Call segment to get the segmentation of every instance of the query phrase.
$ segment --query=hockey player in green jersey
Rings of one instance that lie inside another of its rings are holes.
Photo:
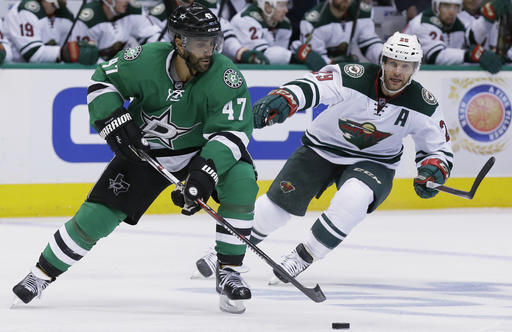
[[[242,234],[249,236],[252,228],[254,204],[258,190],[251,158],[246,148],[253,129],[253,119],[248,90],[242,75],[228,58],[217,53],[221,48],[222,40],[219,22],[215,16],[203,6],[194,4],[188,7],[179,7],[170,16],[169,27],[172,43],[152,43],[122,51],[109,61],[98,66],[91,80],[87,98],[91,122],[116,154],[76,214],[54,234],[30,273],[12,289],[17,297],[27,304],[59,276],[91,250],[98,240],[107,236],[122,222],[135,225],[154,199],[170,184],[136,153],[138,148],[146,150],[178,178],[185,181],[185,191],[173,191],[172,200],[181,206],[183,214],[191,215],[198,211],[197,198],[207,201],[214,191],[220,203],[218,212]],[[238,313],[246,311],[243,301],[251,298],[250,290],[240,274],[246,246],[217,224],[216,243],[218,262],[216,269],[216,289],[221,298],[221,310]],[[123,108],[123,102],[132,99],[128,109]]]
[[[319,197],[328,186],[336,184],[338,190],[332,199],[329,206],[314,223],[307,238],[290,253],[284,256],[280,264],[291,276],[296,276],[315,261],[323,258],[343,241],[352,229],[385,200],[391,190],[393,178],[403,152],[402,142],[405,136],[411,135],[415,142],[418,174],[413,183],[416,193],[423,198],[431,198],[438,192],[425,186],[427,181],[445,183],[452,167],[453,155],[445,121],[435,97],[411,77],[419,70],[423,53],[416,37],[396,32],[384,45],[380,66],[372,64],[351,64],[329,65],[317,72],[287,83],[256,102],[253,107],[255,128],[260,128],[273,124],[283,122],[297,111],[316,106],[321,103],[329,105],[312,123],[303,137],[303,145],[292,154],[271,185],[267,193],[258,198],[255,209],[255,221],[250,240],[256,244],[265,239],[268,234],[287,223],[291,216],[304,216],[312,197]]]

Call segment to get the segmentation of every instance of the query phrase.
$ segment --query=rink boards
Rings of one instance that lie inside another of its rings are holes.
[[[76,65],[63,66],[51,65],[8,65],[0,69],[0,106],[5,120],[0,131],[0,216],[71,215],[80,205],[112,155],[109,148],[90,126],[86,103],[86,88],[93,69]],[[442,194],[431,200],[421,200],[413,193],[412,182],[416,169],[414,162],[414,144],[410,138],[404,144],[404,153],[390,197],[380,208],[395,209],[461,207],[512,207],[512,199],[506,189],[512,185],[512,152],[510,147],[512,108],[512,68],[507,68],[496,76],[472,67],[442,67],[424,66],[415,78],[435,95],[444,111],[455,154],[455,165],[448,186],[469,190],[473,178],[491,154],[497,158],[497,162],[474,199],[470,201]],[[300,143],[301,136],[311,122],[325,107],[322,105],[315,109],[296,114],[284,124],[255,131],[249,147],[259,173],[260,193],[264,193],[284,162]],[[272,89],[305,73],[305,66],[269,66],[269,70],[254,70],[249,66],[243,66],[242,71],[246,79],[253,102]],[[150,208],[149,213],[166,213],[179,212],[171,204],[166,190]],[[310,210],[320,210],[326,208],[333,193],[332,187],[321,199],[312,201]]]

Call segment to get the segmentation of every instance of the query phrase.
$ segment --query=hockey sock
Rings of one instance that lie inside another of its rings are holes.
[[[291,214],[280,207],[269,199],[265,193],[257,199],[255,205],[255,217],[254,226],[251,235],[250,241],[255,244],[257,244],[264,240],[270,233],[283,226],[291,219]]]
[[[85,202],[80,208],[73,218],[60,227],[50,240],[39,258],[38,266],[47,274],[51,277],[55,278],[67,270],[72,265],[85,256],[98,240],[109,235],[119,224],[127,216],[121,212],[96,203]]]
[[[365,218],[369,204],[373,201],[373,191],[365,184],[361,181],[355,178],[350,178],[344,183],[336,193],[331,201],[329,208],[316,220],[311,229],[311,233],[305,243],[315,258],[320,259],[341,243],[352,229],[356,225]]]

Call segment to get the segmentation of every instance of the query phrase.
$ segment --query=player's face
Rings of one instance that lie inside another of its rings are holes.
[[[276,22],[282,22],[285,18],[288,11],[288,1],[278,1],[274,9],[274,13],[272,15],[272,20]]]
[[[129,0],[115,0],[114,10],[119,14],[124,14],[126,11],[128,6]]]
[[[398,90],[405,86],[408,82],[415,70],[415,63],[411,62],[402,61],[388,58],[384,64],[383,68],[384,72],[384,81],[388,90],[394,91]]]
[[[342,11],[346,11],[347,9],[350,5],[352,1],[353,0],[331,0],[331,5],[337,10]]]
[[[464,0],[463,3],[463,5],[464,9],[470,13],[475,13],[480,6],[481,4],[481,0]]]
[[[211,65],[211,58],[216,48],[217,38],[213,37],[206,37],[204,38],[194,38],[189,40],[185,46],[185,50],[190,54],[189,61],[193,69],[199,72],[206,72]]]
[[[455,21],[455,20],[460,8],[460,6],[456,4],[446,3],[440,3],[439,6],[439,18],[444,25],[447,26],[451,26]]]

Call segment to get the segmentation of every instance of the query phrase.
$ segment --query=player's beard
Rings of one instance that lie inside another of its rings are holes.
[[[188,61],[191,68],[194,72],[201,73],[205,72],[210,68],[212,60],[212,56],[209,56],[197,57],[191,53],[189,53]]]

